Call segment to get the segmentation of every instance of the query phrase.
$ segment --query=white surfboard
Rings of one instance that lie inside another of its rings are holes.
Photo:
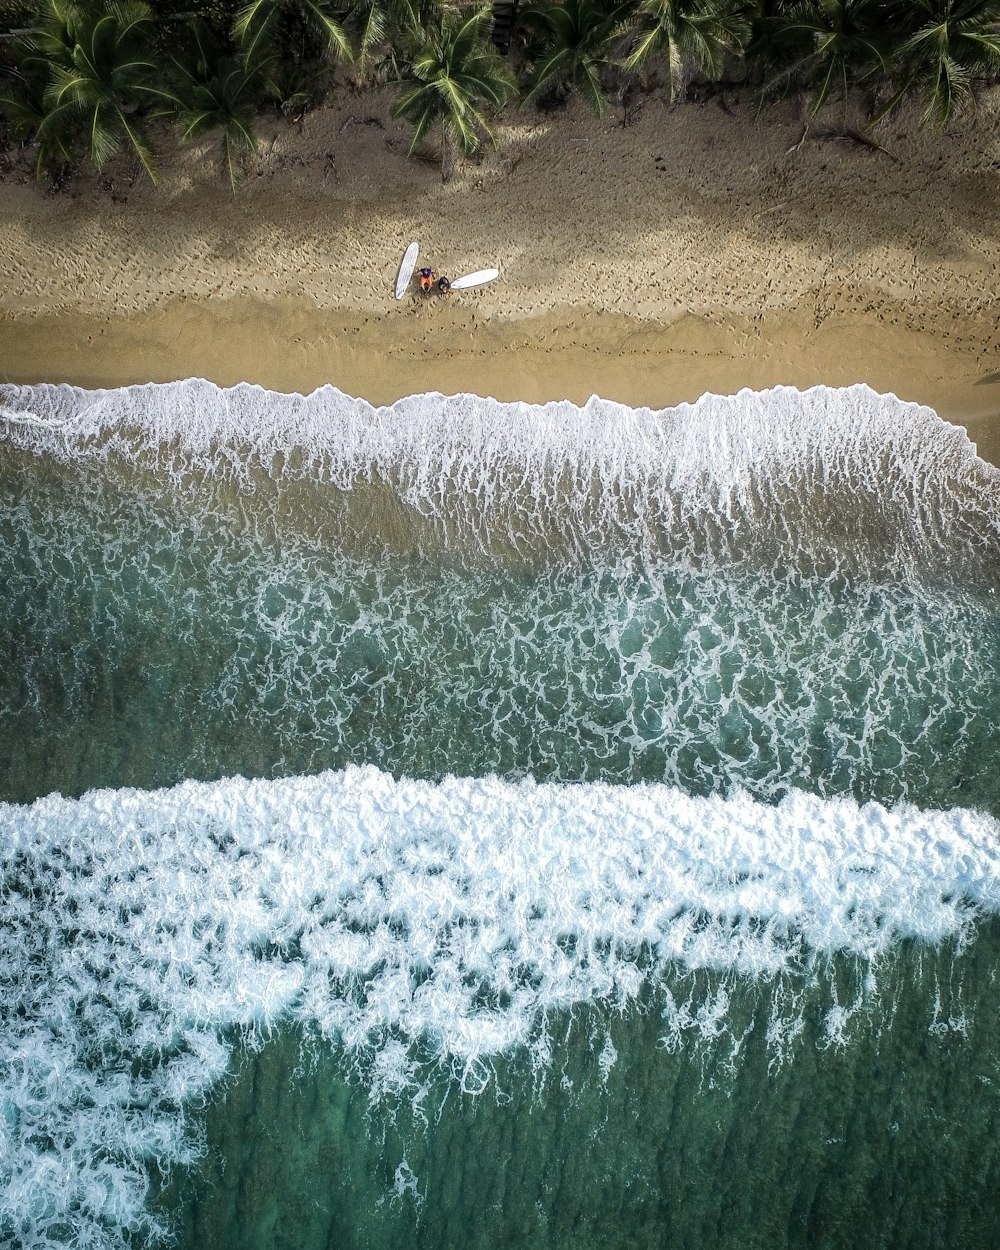
[[[451,282],[451,290],[463,290],[490,282],[499,277],[499,271],[494,268],[477,271],[460,277]]]
[[[395,298],[398,300],[402,299],[409,285],[415,267],[419,249],[418,243],[414,241],[408,247],[403,257],[398,271],[395,289]]]

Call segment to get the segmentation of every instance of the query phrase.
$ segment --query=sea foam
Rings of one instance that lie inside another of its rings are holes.
[[[485,1088],[494,1056],[528,1046],[545,1062],[544,1019],[597,1000],[624,1012],[676,971],[710,969],[743,979],[819,973],[826,958],[845,951],[875,974],[901,939],[930,943],[971,938],[977,914],[1000,911],[1000,825],[968,809],[945,813],[794,795],[771,807],[746,797],[693,798],[665,786],[554,785],[483,780],[397,781],[371,767],[281,781],[190,782],[160,792],[96,791],[74,801],[53,795],[26,807],[0,806],[3,926],[0,1145],[1,1226],[16,1245],[125,1244],[130,1231],[157,1231],[144,1204],[149,1160],[164,1168],[193,1156],[181,1113],[209,1093],[225,1071],[233,1035],[264,1036],[280,1022],[296,1020],[344,1048],[382,1093],[411,1089],[415,1046],[471,1093]],[[723,1028],[726,995],[696,1011],[664,994],[664,1045],[677,1046],[692,1031]],[[768,1038],[777,1055],[795,1034],[794,1022],[775,1021]],[[845,1022],[832,1011],[828,1031],[835,1044]]]
[[[0,386],[0,427],[10,445],[63,460],[122,460],[176,480],[204,471],[252,491],[265,479],[320,481],[347,493],[361,482],[378,482],[425,524],[465,536],[484,551],[555,547],[561,559],[610,546],[695,559],[745,559],[827,570],[832,566],[883,576],[929,575],[978,583],[1000,581],[1000,471],[979,459],[965,432],[940,420],[931,410],[866,387],[751,390],[661,410],[634,409],[593,396],[585,405],[506,403],[470,395],[420,394],[380,409],[327,385],[308,396],[279,394],[246,383],[226,390],[202,380],[91,391],[64,385]]]

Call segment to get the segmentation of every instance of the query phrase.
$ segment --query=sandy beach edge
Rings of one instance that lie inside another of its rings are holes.
[[[593,394],[635,407],[661,408],[696,400],[702,393],[731,394],[748,387],[870,384],[875,390],[932,407],[944,420],[965,426],[981,457],[1000,466],[1000,376],[984,373],[981,353],[957,350],[926,330],[916,331],[887,316],[834,315],[811,327],[801,308],[766,312],[757,317],[688,315],[666,325],[600,311],[559,308],[527,319],[480,319],[472,301],[407,301],[383,315],[323,310],[303,298],[180,298],[125,319],[75,311],[20,319],[0,316],[0,378],[13,383],[66,382],[93,389],[201,377],[225,386],[247,380],[277,391],[306,393],[328,383],[379,406],[419,392],[476,393],[507,401],[543,402],[564,399],[581,404]]]
[[[1000,462],[1000,92],[986,94],[974,118],[936,136],[905,115],[880,133],[880,151],[821,138],[804,141],[803,120],[790,102],[758,118],[751,97],[676,109],[653,93],[636,119],[595,118],[577,101],[556,119],[517,109],[504,116],[499,147],[459,166],[446,186],[436,166],[406,158],[408,131],[391,115],[392,93],[349,94],[297,124],[261,120],[261,144],[237,196],[218,182],[209,147],[164,151],[163,179],[156,189],[115,166],[102,178],[90,172],[57,196],[32,183],[29,170],[12,169],[0,183],[0,380],[103,387],[202,376],[225,386],[247,380],[280,391],[308,392],[327,382],[377,405],[426,391],[478,393],[504,400],[584,402],[592,393],[633,406],[666,407],[714,392],[860,383],[927,405],[967,430],[984,458]],[[421,260],[451,275],[496,264],[499,281],[449,298],[391,297],[400,256],[418,238]]]

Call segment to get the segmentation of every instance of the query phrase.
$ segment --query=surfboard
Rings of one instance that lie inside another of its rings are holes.
[[[496,279],[499,275],[499,271],[494,268],[477,271],[460,277],[451,282],[451,290],[461,290],[480,285]]]
[[[414,241],[408,247],[403,257],[398,271],[395,289],[395,297],[398,301],[403,298],[411,279],[415,267],[419,249],[418,243]]]

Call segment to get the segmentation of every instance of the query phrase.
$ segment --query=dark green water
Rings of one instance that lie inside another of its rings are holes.
[[[753,983],[707,974],[676,980],[669,988],[692,1008],[685,1028],[669,1030],[661,995],[647,996],[643,1011],[622,1018],[597,1005],[547,1019],[546,1063],[534,1067],[525,1052],[499,1061],[484,1093],[462,1094],[449,1073],[429,1064],[410,1088],[372,1103],[367,1080],[344,1078],[353,1061],[291,1032],[244,1056],[221,1104],[207,1115],[208,1156],[197,1176],[177,1180],[159,1200],[180,1215],[183,1246],[226,1250],[420,1247],[489,1250],[493,1247],[623,1248],[643,1247],[966,1248],[993,1246],[1000,1209],[1000,988],[997,981],[1000,925],[992,920],[963,954],[904,946],[879,973],[876,990],[863,991],[856,966],[837,958],[822,976]],[[856,1008],[837,1043],[825,1026],[836,994]],[[722,995],[726,998],[726,1023],[697,1015]],[[789,1030],[781,1059],[771,1043],[777,1022]]]

